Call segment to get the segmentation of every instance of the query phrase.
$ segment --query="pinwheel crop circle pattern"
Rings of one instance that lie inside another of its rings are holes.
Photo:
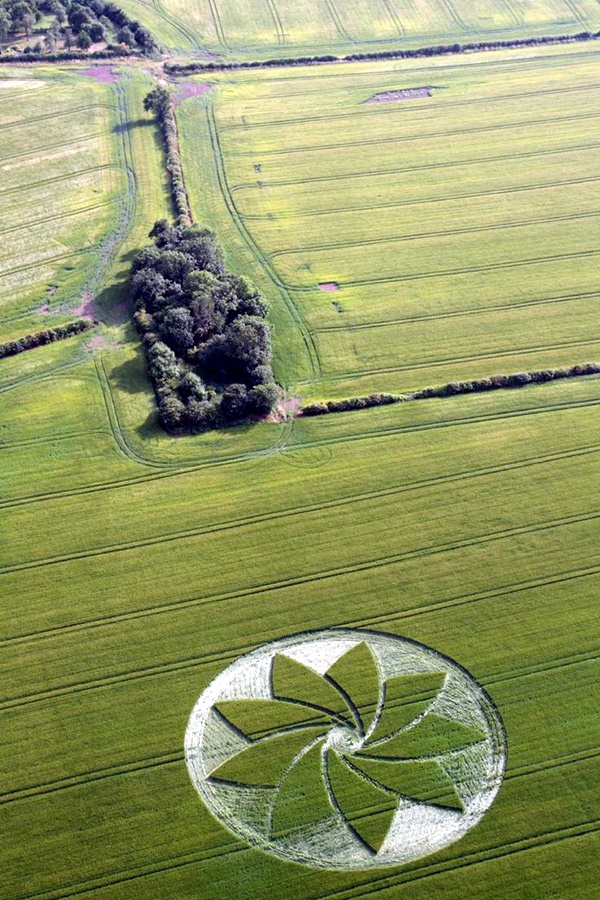
[[[321,868],[362,869],[397,865],[429,855],[459,839],[480,820],[493,801],[502,783],[506,756],[504,730],[498,712],[483,689],[456,663],[422,644],[378,632],[338,629],[297,635],[262,646],[234,662],[214,679],[198,700],[191,715],[185,739],[186,760],[193,783],[213,815],[240,838],[282,858]]]

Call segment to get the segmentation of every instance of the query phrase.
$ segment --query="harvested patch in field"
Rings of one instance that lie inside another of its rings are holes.
[[[340,288],[339,283],[333,281],[331,282],[325,282],[319,283],[319,287],[322,291],[327,292],[337,292]]]
[[[432,97],[433,87],[428,86],[426,87],[403,89],[383,92],[374,95],[365,101],[366,104],[377,103],[386,103],[393,102],[416,99],[423,99]]]
[[[83,292],[81,303],[76,307],[72,311],[74,314],[92,318],[96,318],[98,310],[97,304],[88,290]]]
[[[82,71],[81,74],[92,78],[100,83],[107,84],[111,84],[115,83],[119,80],[120,76],[112,66],[104,65],[97,65]]]

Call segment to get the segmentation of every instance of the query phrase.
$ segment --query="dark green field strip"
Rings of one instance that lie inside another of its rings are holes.
[[[160,663],[147,655],[148,637],[144,638],[144,657],[146,665],[116,672],[117,662],[100,642],[109,640],[114,644],[114,634],[94,638],[94,653],[113,674],[66,683],[59,683],[60,675],[54,676],[58,686],[50,688],[50,678],[53,668],[63,669],[69,660],[53,659],[51,653],[62,652],[67,644],[63,638],[68,637],[75,654],[72,662],[80,662],[83,645],[87,643],[80,630],[74,639],[73,634],[45,635],[46,638],[62,638],[58,646],[54,643],[36,650],[35,667],[30,661],[30,670],[22,678],[21,684],[38,671],[47,673],[44,689],[0,700],[0,711],[8,711],[140,680],[159,678],[192,670],[196,672],[207,666],[213,672],[216,663],[222,665],[255,648],[255,644],[246,644],[218,652],[209,652]],[[415,627],[417,617],[430,616],[449,611],[457,618],[462,614],[473,618],[473,606],[489,604],[492,611],[499,598],[513,602],[518,594],[515,608],[522,610],[529,597],[544,599],[544,592],[550,597],[551,604],[558,609],[556,599],[550,595],[550,590],[561,597],[565,587],[567,603],[572,600],[571,590],[577,589],[597,590],[596,580],[600,571],[597,566],[585,570],[546,578],[540,583],[527,582],[470,596],[460,597],[421,607],[412,607],[404,613],[393,612],[340,623],[345,627],[372,628],[384,626],[397,631],[406,626]],[[489,691],[497,685],[536,674],[561,670],[585,662],[598,661],[598,646],[550,659],[544,656],[551,642],[550,636],[545,635],[546,647],[540,641],[536,651],[541,662],[530,661],[527,666],[519,665],[508,671],[481,672],[479,677]],[[590,601],[584,608],[579,600],[582,610],[577,617],[574,610],[573,618],[578,624],[578,639],[583,638],[585,628],[594,629],[593,605]],[[190,644],[190,651],[195,642],[184,635],[180,612],[191,609],[188,605],[175,608],[178,614],[177,629],[168,634],[169,644],[177,635],[180,654],[186,639]],[[2,668],[11,671],[5,682],[15,679],[15,674],[23,665],[16,652],[2,660]],[[154,648],[166,642],[164,631],[156,640]],[[118,622],[105,622],[99,627],[106,627],[132,620],[119,619]],[[457,616],[455,612],[459,607],[469,609]],[[552,636],[553,645],[558,649],[556,632]],[[15,657],[14,670],[9,670],[10,660]],[[135,634],[139,634],[138,626],[128,629]],[[120,647],[125,650],[123,638],[119,635]],[[159,625],[164,629],[166,624],[164,618]],[[548,606],[548,602],[544,610],[544,621]]]
[[[66,500],[62,504],[63,515],[69,516],[75,512],[80,522],[79,548],[66,553],[49,553],[39,558],[32,558],[30,535],[43,524],[46,515],[53,517],[53,509],[47,506],[48,513],[26,507],[15,509],[7,517],[11,533],[4,545],[4,565],[0,571],[6,573],[32,568],[46,567],[90,556],[102,556],[204,536],[249,528],[256,524],[267,524],[282,520],[289,522],[303,516],[331,512],[334,518],[345,508],[356,514],[360,508],[379,507],[383,515],[385,504],[406,503],[408,497],[416,491],[415,504],[423,491],[433,491],[436,495],[458,479],[471,491],[494,490],[507,472],[520,473],[520,478],[537,480],[536,469],[552,472],[556,468],[575,469],[574,477],[579,479],[581,470],[598,471],[597,445],[587,443],[568,450],[561,450],[523,459],[521,446],[512,449],[517,458],[501,465],[477,467],[475,471],[463,468],[465,456],[459,456],[461,468],[445,475],[398,482],[394,476],[387,486],[341,498],[334,495],[328,501],[310,502],[290,507],[285,504],[270,511],[227,518],[222,515],[228,506],[233,512],[237,503],[243,502],[247,491],[243,489],[218,508],[220,515],[215,522],[215,510],[209,503],[210,494],[216,502],[222,486],[222,479],[211,486],[206,496],[204,509],[199,511],[192,496],[184,505],[178,504],[177,528],[157,531],[153,520],[147,520],[145,503],[141,508],[132,502],[132,519],[120,509],[111,511],[111,497],[104,504],[96,495],[83,505],[81,499],[74,504]],[[169,510],[175,498],[168,483],[153,499],[154,515],[166,523],[175,520]],[[290,486],[303,482],[319,494],[319,473],[308,473],[303,479],[289,469],[281,473]],[[60,532],[55,537],[45,528],[45,550],[60,550],[63,542]],[[387,446],[381,460],[394,471],[393,443]],[[108,539],[120,533],[128,535],[127,540],[101,542],[102,530]],[[143,497],[147,494],[143,489],[130,491],[131,498]],[[181,528],[187,517],[190,527]],[[277,494],[280,502],[285,494]],[[132,533],[138,536],[133,540],[129,537]],[[103,505],[108,513],[102,516]],[[86,544],[90,536],[93,545]],[[476,441],[475,458],[479,449]]]
[[[353,105],[338,112],[331,112],[292,118],[280,118],[271,114],[262,121],[249,121],[246,113],[243,123],[224,124],[220,126],[221,133],[242,129],[246,135],[249,130],[265,128],[275,128],[298,124],[306,127],[311,122],[334,121],[349,119],[355,120],[357,116],[384,118],[406,117],[412,127],[416,120],[425,119],[437,120],[449,110],[460,108],[484,105],[487,112],[494,103],[505,103],[516,100],[519,104],[532,98],[579,93],[588,95],[600,87],[600,82],[586,82],[581,84],[499,94],[491,94],[467,99],[447,100],[437,93],[433,104],[425,101],[421,104],[417,103],[408,108],[401,103],[386,103],[366,108]],[[325,79],[321,79],[321,89],[314,92],[326,103],[328,91],[322,86]],[[240,151],[231,155],[245,155],[246,151]],[[443,85],[447,89],[452,90],[453,85]],[[387,76],[388,82],[391,76]],[[261,96],[260,106],[263,100]]]
[[[10,885],[27,892],[9,894],[6,898],[57,898],[80,895],[125,882],[127,891],[132,889],[131,881],[203,861],[202,885],[214,884],[217,892],[203,895],[219,897],[228,880],[235,897],[265,897],[265,869],[271,869],[268,882],[271,895],[273,890],[285,892],[289,870],[235,840],[212,821],[184,782],[185,774],[169,766],[150,775],[145,773],[147,785],[134,772],[123,779],[132,806],[128,818],[140,815],[151,794],[173,796],[178,802],[168,824],[146,810],[152,834],[161,833],[164,839],[151,849],[125,840],[118,855],[104,860],[84,853],[83,840],[101,841],[108,826],[121,831],[119,818],[109,824],[106,820],[110,799],[121,807],[124,801],[116,787],[106,782],[96,785],[109,796],[98,795],[94,785],[77,793],[69,791],[70,811],[62,804],[65,794],[52,798],[55,814],[70,838],[72,850],[62,881],[50,870],[37,885],[26,879],[24,868],[28,860],[16,861],[11,845]],[[363,882],[357,895],[401,879],[408,882],[497,857],[596,830],[598,824],[588,815],[585,819],[578,804],[586,779],[593,778],[595,759],[547,769],[541,774],[523,775],[507,780],[500,800],[475,833],[455,848],[389,874],[330,873],[327,894],[323,895],[322,874],[310,869],[294,870],[294,896],[300,886],[303,896],[344,896],[347,890],[356,891],[358,878]],[[95,822],[81,816],[88,824],[83,834],[74,834],[74,814],[81,813],[90,802],[97,811]],[[536,829],[535,805],[540,804],[547,810],[549,825],[544,829]],[[549,795],[564,790],[567,777],[572,789],[563,809]],[[36,836],[48,855],[57,840],[35,828]],[[27,809],[19,804],[9,807],[10,819],[18,826]],[[234,888],[238,876],[226,872],[240,872],[240,865],[244,873],[244,884]],[[227,857],[233,853],[245,854],[233,867]],[[176,896],[171,893],[157,894],[150,888],[151,896]],[[523,804],[521,792],[528,798]]]

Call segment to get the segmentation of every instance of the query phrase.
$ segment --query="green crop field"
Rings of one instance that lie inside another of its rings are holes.
[[[306,53],[347,53],[486,39],[504,40],[521,37],[582,32],[600,28],[600,9],[594,0],[480,0],[476,4],[466,0],[314,0],[195,0],[124,0],[123,7],[150,28],[165,45],[188,53],[202,51],[239,57],[268,55],[282,57]]]
[[[126,282],[132,259],[156,219],[173,217],[158,128],[142,104],[155,82],[147,64],[118,67],[112,85],[94,80],[77,65],[0,71],[0,167],[3,208],[1,340],[71,319],[81,304],[100,321],[96,331],[0,360],[0,899],[5,900],[288,900],[431,900],[589,900],[598,879],[598,661],[600,377],[586,377],[315,418],[294,416],[292,401],[275,420],[174,438],[160,430],[141,348],[129,319]],[[217,230],[231,270],[252,277],[271,303],[275,373],[291,401],[405,390],[457,379],[598,360],[598,54],[593,43],[414,62],[386,62],[210,74],[211,91],[190,97],[199,77],[174,85],[184,176],[195,219]],[[326,41],[334,4],[301,6],[312,31],[302,32],[298,3],[258,4],[219,4],[230,46],[249,21],[269,41],[266,10],[297,15],[297,44]],[[594,3],[477,3],[498,30],[539,14],[539,25],[598,11]],[[415,33],[444,32],[451,14],[474,30],[473,3],[386,3],[380,15],[411,6]],[[388,33],[354,3],[338,4],[356,41],[388,40]],[[199,42],[204,19],[174,9],[167,21]],[[423,88],[433,95],[367,105],[374,94]],[[399,807],[413,823],[404,849],[391,822]],[[310,862],[340,851],[348,854],[341,866],[320,868]],[[407,856],[375,869],[391,846]],[[458,841],[440,841],[450,823]],[[393,662],[399,646],[412,664]]]
[[[457,61],[358,64],[299,70],[216,76],[212,92],[185,102],[179,111],[192,195],[204,215],[210,215],[219,229],[227,227],[238,244],[257,258],[273,282],[272,289],[302,325],[311,358],[306,360],[302,397],[357,395],[374,390],[406,390],[430,384],[500,372],[539,369],[598,356],[598,249],[600,241],[600,185],[596,165],[600,103],[597,50],[556,54],[476,55]],[[411,90],[432,85],[432,97],[366,104],[369,98],[396,90]]]

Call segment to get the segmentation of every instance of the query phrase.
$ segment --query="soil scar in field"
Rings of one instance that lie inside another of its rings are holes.
[[[435,88],[426,85],[425,87],[402,89],[384,92],[376,94],[363,102],[368,104],[375,103],[384,103],[402,101],[416,99],[424,99],[432,97],[432,92]]]
[[[339,283],[331,281],[333,282],[327,282],[319,283],[319,287],[322,291],[327,292],[337,292],[340,288]]]
[[[106,84],[113,84],[117,82],[120,77],[114,70],[112,66],[106,65],[98,65],[86,69],[81,72],[82,75],[94,78],[98,82]]]

